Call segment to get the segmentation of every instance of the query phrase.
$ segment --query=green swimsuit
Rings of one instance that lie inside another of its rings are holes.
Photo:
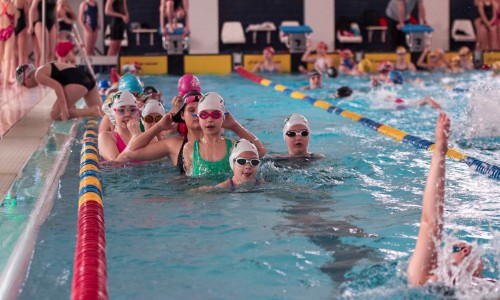
[[[194,141],[193,159],[192,176],[206,176],[222,174],[227,174],[231,172],[229,161],[230,151],[231,153],[232,141],[229,139],[225,139],[226,143],[226,154],[223,159],[214,162],[205,160],[200,156],[199,151],[199,140]]]

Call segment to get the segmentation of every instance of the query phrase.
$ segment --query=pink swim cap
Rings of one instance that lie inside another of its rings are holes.
[[[179,96],[183,96],[189,92],[194,90],[195,91],[201,92],[201,88],[199,79],[194,75],[190,74],[185,74],[179,79],[178,84],[178,90]]]
[[[402,100],[404,99],[398,98],[397,99],[396,98],[394,102],[400,104],[398,103],[403,103],[406,101]]]

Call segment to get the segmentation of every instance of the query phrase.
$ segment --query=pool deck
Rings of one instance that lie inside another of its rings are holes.
[[[15,87],[0,91],[0,191],[0,203],[2,202],[5,195],[34,152],[36,151],[44,140],[52,123],[49,114],[52,106],[56,99],[55,93],[47,88],[38,87],[29,90],[25,88]]]

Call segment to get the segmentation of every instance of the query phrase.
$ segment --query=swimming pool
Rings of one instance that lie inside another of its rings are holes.
[[[292,166],[278,166],[270,159],[261,168],[261,176],[269,182],[262,190],[249,193],[201,193],[190,190],[216,181],[182,178],[166,160],[127,168],[106,168],[102,169],[106,223],[109,295],[111,299],[294,299],[368,298],[373,299],[434,298],[444,295],[439,290],[407,289],[404,272],[408,258],[415,244],[420,218],[420,205],[431,153],[398,143],[360,125],[253,83],[236,75],[224,76],[199,76],[204,91],[217,91],[225,98],[227,107],[236,118],[263,141],[271,154],[286,152],[281,131],[284,118],[290,113],[299,112],[309,119],[312,131],[310,150],[327,155],[326,159],[311,162],[299,169]],[[426,107],[397,110],[384,98],[389,94],[412,100],[431,94],[452,117],[451,147],[461,149],[457,143],[466,139],[468,93],[453,93],[443,85],[468,88],[486,79],[486,74],[474,73],[465,77],[446,76],[445,81],[436,76],[422,75],[429,84],[422,86],[407,85],[394,91],[370,92],[367,78],[344,77],[324,82],[328,89],[310,92],[311,96],[324,99],[338,86],[347,84],[359,91],[352,100],[332,103],[377,121],[432,141],[437,112]],[[70,295],[76,227],[78,190],[79,145],[75,144],[50,215],[40,231],[29,273],[20,295],[21,299],[61,299]],[[458,238],[478,242],[485,251],[486,277],[499,278],[500,184],[468,169],[467,165],[448,158],[445,222],[447,233]],[[145,84],[159,87],[165,95],[173,95],[178,79],[173,77],[143,77]],[[469,147],[463,152],[500,166],[500,156],[494,146],[483,148]],[[295,89],[306,84],[306,77],[282,75],[272,79]]]

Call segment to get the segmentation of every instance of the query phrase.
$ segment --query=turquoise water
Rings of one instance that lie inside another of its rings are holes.
[[[309,119],[312,132],[310,151],[326,154],[326,159],[310,162],[298,169],[295,165],[282,166],[268,158],[261,168],[260,175],[268,182],[261,190],[248,193],[216,193],[196,192],[191,189],[217,182],[180,177],[167,160],[131,167],[107,167],[102,170],[106,225],[109,294],[111,299],[369,299],[442,298],[445,292],[435,289],[409,289],[406,284],[404,270],[415,243],[419,224],[421,199],[431,153],[392,140],[356,123],[254,83],[235,75],[221,77],[200,75],[203,91],[217,91],[225,98],[227,107],[236,119],[258,136],[272,154],[284,153],[286,149],[281,130],[285,116],[298,111]],[[470,88],[490,77],[482,73],[474,73],[465,77],[447,76],[446,80],[423,74],[426,85],[409,85],[389,91],[370,91],[368,79],[346,77],[325,81],[325,89],[307,94],[432,141],[437,112],[427,107],[412,107],[397,111],[385,97],[390,93],[412,101],[431,94],[452,117],[452,134],[450,146],[459,149],[458,143],[466,140],[468,93],[453,93],[448,87]],[[55,201],[53,210],[40,232],[31,267],[20,299],[61,299],[70,296],[76,225],[79,147],[76,143]],[[468,169],[465,164],[449,159],[447,165],[445,228],[448,236],[479,243],[485,253],[486,277],[499,278],[499,269],[500,183]],[[469,147],[463,152],[500,166],[500,156],[494,145],[490,147]],[[144,84],[158,86],[165,95],[174,95],[177,81],[176,77],[143,77]],[[337,101],[327,97],[335,88],[346,83],[358,91],[350,101]],[[295,89],[306,84],[307,77],[282,75],[271,79]]]

